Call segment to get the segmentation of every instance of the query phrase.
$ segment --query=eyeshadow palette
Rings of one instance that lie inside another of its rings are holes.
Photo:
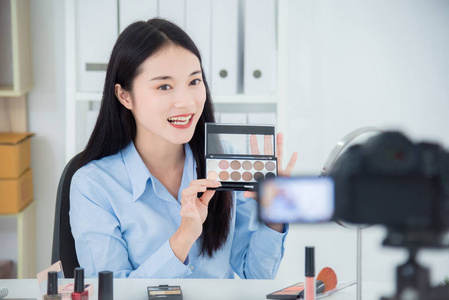
[[[159,299],[163,298],[165,300],[182,300],[183,298],[182,291],[180,287],[181,286],[158,285],[160,286],[151,286],[147,287],[148,295],[148,299],[150,300],[155,299]]]
[[[220,181],[222,185],[218,190],[256,190],[257,183],[265,179],[277,177],[277,159],[273,154],[275,151],[275,127],[263,125],[246,125],[206,123],[206,178],[212,179]],[[258,152],[260,147],[267,153],[261,154]]]

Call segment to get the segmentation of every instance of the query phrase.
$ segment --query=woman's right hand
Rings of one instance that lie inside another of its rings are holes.
[[[192,181],[188,187],[181,192],[181,206],[182,206],[180,214],[182,218],[181,226],[186,226],[186,228],[192,235],[194,237],[198,238],[202,232],[202,225],[206,220],[208,212],[208,205],[216,190],[207,190],[208,187],[215,188],[221,186],[221,182],[210,179],[200,179]],[[198,193],[203,193],[199,199],[198,197]]]
[[[181,223],[178,229],[170,239],[170,244],[176,256],[183,262],[187,256],[190,249],[193,244],[202,233],[202,226],[207,217],[208,211],[208,205],[216,190],[207,190],[207,188],[216,188],[221,186],[221,182],[210,179],[199,179],[197,180],[193,180],[189,186],[181,192],[181,210],[180,214],[182,218]],[[203,193],[199,199],[198,197],[198,193]]]

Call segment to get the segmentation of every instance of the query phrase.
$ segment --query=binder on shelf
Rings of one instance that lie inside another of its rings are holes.
[[[103,88],[106,71],[111,52],[117,38],[118,25],[117,10],[117,5],[109,0],[98,0],[94,1],[86,0],[80,0],[76,2],[76,30],[77,74],[78,90],[82,92],[101,92]]]
[[[212,0],[212,35],[211,88],[213,94],[225,95],[236,94],[238,90],[238,84],[242,79],[239,70],[239,65],[241,65],[239,53],[239,32],[238,28],[239,18],[238,10],[239,4],[239,0]]]
[[[160,17],[168,20],[176,24],[182,28],[185,29],[185,0],[159,0],[159,15]]]
[[[119,30],[120,34],[127,26],[137,21],[146,21],[151,18],[158,16],[158,1],[138,0],[119,0]]]
[[[245,16],[244,25],[245,32],[244,37],[244,93],[249,95],[266,94],[272,94],[276,92],[277,73],[276,62],[277,53],[276,22],[276,4],[275,0],[246,0],[244,11]]]
[[[185,25],[186,25],[185,29],[200,51],[202,59],[203,70],[207,79],[209,80],[211,62],[211,1],[197,0],[186,0],[185,5]]]

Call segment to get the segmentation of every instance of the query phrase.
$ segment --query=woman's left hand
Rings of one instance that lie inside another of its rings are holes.
[[[297,151],[293,153],[286,167],[284,169],[282,165],[283,157],[283,146],[284,144],[282,132],[277,134],[276,150],[278,173],[278,177],[290,177],[291,175],[297,160],[298,155]],[[255,136],[251,136],[250,139],[251,153],[256,155],[260,154],[259,149],[257,144],[257,140]],[[264,140],[264,154],[272,154],[271,144],[269,140]],[[283,232],[283,224],[267,224],[267,226],[279,232]],[[257,199],[257,194],[254,192],[246,191],[242,196],[249,198]]]

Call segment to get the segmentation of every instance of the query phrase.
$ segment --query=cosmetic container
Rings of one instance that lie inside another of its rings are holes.
[[[98,300],[113,300],[113,272],[109,271],[103,271],[99,272],[99,279],[98,296]]]
[[[85,288],[84,283],[84,269],[82,268],[75,268],[74,279],[75,277],[74,287],[74,291],[71,295],[71,299],[74,300],[88,300],[88,292]]]
[[[224,190],[257,191],[258,183],[266,179],[277,177],[277,160],[275,148],[276,144],[275,140],[276,134],[276,130],[274,125],[223,124],[212,123],[205,123],[205,162],[206,170],[205,174],[206,178],[220,181],[221,185],[219,188],[211,188],[209,189]]]
[[[49,273],[48,271],[47,288],[47,294],[43,296],[43,299],[58,299],[58,300],[62,299],[62,295],[58,293],[58,273],[54,271],[50,271]]]
[[[305,278],[304,299],[307,300],[315,300],[316,296],[315,270],[314,247],[306,247],[305,250]]]

